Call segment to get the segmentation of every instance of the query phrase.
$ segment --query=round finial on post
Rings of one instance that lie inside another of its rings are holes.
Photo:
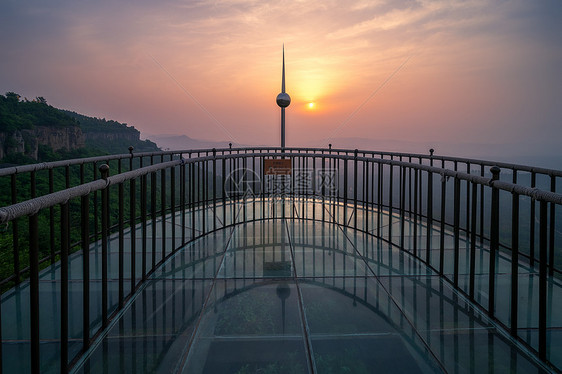
[[[133,148],[133,146],[129,146],[128,149],[131,156],[133,155],[134,146]]]
[[[229,147],[231,150],[232,146],[232,143],[229,143]]]
[[[329,147],[330,151],[332,149],[332,145],[330,142]]]
[[[354,152],[354,158],[357,159],[358,155],[358,149],[355,149]]]
[[[499,180],[499,175],[501,171],[501,170],[498,166],[494,166],[490,168],[490,172],[492,173],[492,180]]]
[[[103,165],[100,165],[99,170],[101,174],[102,179],[107,180],[107,179],[109,176],[109,165],[105,164],[101,164]]]
[[[216,148],[214,148],[212,149],[213,157],[216,157]]]
[[[429,151],[430,153],[430,157],[433,157],[434,151],[435,151],[432,147]]]

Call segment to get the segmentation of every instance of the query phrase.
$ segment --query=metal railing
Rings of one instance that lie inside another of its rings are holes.
[[[61,372],[67,372],[103,331],[140,286],[160,264],[187,243],[211,232],[247,221],[288,217],[329,222],[358,230],[380,238],[410,253],[433,269],[484,311],[515,338],[535,352],[542,361],[550,364],[547,351],[548,316],[553,313],[547,304],[547,281],[561,274],[560,234],[556,224],[562,202],[562,195],[556,192],[556,179],[562,172],[504,164],[499,166],[513,171],[512,183],[500,179],[502,169],[490,162],[442,157],[440,167],[433,165],[436,156],[408,155],[331,149],[229,148],[217,150],[203,150],[122,155],[22,167],[16,173],[33,172],[77,165],[81,168],[80,184],[58,191],[0,208],[0,224],[12,225],[13,273],[4,277],[1,284],[28,282],[30,289],[31,372],[39,372],[40,343],[39,330],[39,277],[43,253],[48,249],[50,262],[60,264],[61,284]],[[538,267],[539,287],[538,340],[534,343],[520,335],[518,324],[518,265],[523,261]],[[82,278],[83,309],[82,318],[82,351],[74,357],[68,357],[68,255],[79,250],[83,256]],[[92,245],[101,246],[101,323],[97,327],[90,315],[90,276],[89,255]],[[500,252],[511,261],[509,320],[498,316],[496,302],[497,259]],[[118,292],[116,304],[108,302],[108,244],[114,236],[118,242]],[[488,300],[480,304],[475,295],[475,256],[484,251],[489,257],[489,268],[486,277]],[[554,180],[551,191],[513,183],[521,172],[545,175]],[[291,174],[273,175],[265,167],[265,159],[291,158]],[[97,166],[103,161],[118,160],[117,175],[109,176],[110,166],[104,162],[89,182],[83,178],[82,170],[87,163]],[[470,254],[467,284],[461,284],[459,254],[462,241]],[[29,241],[22,244],[20,232],[26,217]],[[137,235],[139,235],[141,263],[137,270]],[[129,159],[129,171],[123,171],[120,161]],[[125,239],[130,247],[130,259],[125,259]],[[60,238],[60,247],[53,251],[55,235]],[[21,264],[19,256],[23,254],[29,259],[27,264]],[[479,173],[471,173],[471,165],[479,165]],[[452,241],[452,251],[446,251],[449,237]],[[47,223],[48,230],[41,230],[40,221]],[[460,162],[465,163],[466,171],[459,171]],[[125,264],[130,264],[129,275],[125,274]],[[454,168],[447,169],[447,162],[453,162]],[[453,265],[451,271],[445,267],[450,261]],[[124,290],[126,281],[130,283],[130,289]],[[151,165],[144,165],[148,156]]]

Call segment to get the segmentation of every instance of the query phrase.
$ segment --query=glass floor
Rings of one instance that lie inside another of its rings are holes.
[[[436,273],[406,252],[370,235],[334,224],[295,218],[276,218],[239,224],[217,230],[186,245],[157,269],[141,287],[73,369],[75,373],[428,373],[436,372],[467,373],[497,372],[538,373],[549,372],[518,344],[497,329],[495,325]],[[2,365],[5,373],[29,373],[29,289],[26,282],[2,295]],[[40,327],[42,372],[58,372],[60,288],[57,265],[43,271],[40,278]],[[70,358],[81,350],[82,307],[81,255],[71,255],[70,282]],[[520,264],[521,294],[527,298],[520,301],[521,329],[527,331],[531,342],[537,339],[535,324],[538,280],[535,270]],[[99,329],[101,312],[100,249],[93,245],[91,252],[91,331]],[[551,316],[549,323],[549,360],[560,363],[562,316]],[[110,247],[109,305],[116,307],[117,292],[117,250],[114,242]],[[486,302],[486,253],[478,259],[477,301]],[[509,263],[499,255],[498,295],[509,294]],[[559,283],[549,280],[551,306],[558,307],[562,300]],[[498,297],[498,314],[509,314],[501,304],[510,302]],[[467,283],[468,276],[461,276],[459,281]],[[461,270],[469,265],[463,262],[461,253]],[[420,230],[418,235],[425,236],[427,230]],[[452,249],[452,239],[445,240]]]

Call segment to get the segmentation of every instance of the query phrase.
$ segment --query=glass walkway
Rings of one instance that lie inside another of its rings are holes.
[[[156,269],[127,302],[72,369],[76,373],[420,373],[438,372],[461,373],[540,373],[550,371],[519,343],[509,336],[438,274],[407,252],[414,225],[406,220],[405,251],[371,235],[332,223],[300,219],[296,213],[290,217],[259,220],[221,228],[189,243]],[[29,283],[24,282],[2,295],[2,348],[4,373],[24,373],[30,371]],[[41,271],[39,281],[41,372],[59,372],[60,328],[60,269],[58,264]],[[82,348],[82,255],[76,252],[69,258],[69,356],[74,357]],[[520,279],[519,328],[525,330],[531,345],[537,338],[537,270],[521,261],[518,270]],[[90,329],[94,332],[101,326],[101,248],[96,242],[90,249]],[[509,278],[511,266],[501,253],[496,259],[498,272],[496,309],[500,319],[509,314]],[[549,317],[549,358],[560,367],[562,362],[562,313]],[[109,244],[109,307],[117,310],[118,268],[117,236],[111,236]],[[476,262],[476,300],[483,304],[487,301],[488,251],[480,250]],[[562,310],[562,288],[558,279],[548,278],[548,302],[552,310]],[[468,240],[463,240],[460,249],[459,285],[462,290],[468,282]],[[452,251],[452,236],[449,232],[445,238],[445,252]],[[418,223],[417,236],[427,237],[427,227]],[[126,233],[124,257],[130,258],[129,237]],[[382,228],[388,230],[388,214],[382,214]],[[140,269],[141,245],[137,245],[137,270]],[[452,273],[452,262],[445,260],[445,273]],[[130,264],[125,261],[125,273],[130,275]],[[156,236],[161,240],[160,219]],[[153,261],[152,252],[148,252],[146,261]],[[132,287],[126,280],[125,289]],[[289,202],[286,209],[294,210]]]

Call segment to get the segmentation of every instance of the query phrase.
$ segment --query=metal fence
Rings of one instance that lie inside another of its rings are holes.
[[[552,308],[547,302],[547,282],[560,277],[562,269],[561,234],[556,224],[561,218],[562,195],[556,192],[556,180],[562,172],[521,166],[455,158],[333,149],[229,148],[225,149],[135,154],[66,161],[0,170],[0,176],[9,176],[12,205],[0,208],[0,224],[12,226],[4,231],[10,234],[11,253],[4,256],[11,271],[3,276],[1,284],[7,287],[29,281],[30,294],[31,372],[39,372],[40,347],[39,324],[39,276],[41,268],[56,263],[60,265],[60,348],[60,372],[67,372],[124,306],[127,301],[158,266],[187,243],[211,232],[243,222],[284,217],[330,222],[371,234],[411,254],[432,268],[518,340],[536,353],[547,364],[547,336]],[[538,340],[534,343],[521,335],[518,326],[518,265],[522,262],[539,268]],[[69,287],[68,255],[77,251],[82,253],[82,350],[69,357],[68,300]],[[500,253],[511,262],[510,286],[511,294],[507,319],[498,314],[496,298],[497,260]],[[89,256],[92,246],[101,246],[101,316],[99,321],[91,317],[91,287]],[[116,299],[110,302],[108,286],[108,246],[113,237],[118,242],[118,290]],[[475,266],[478,255],[484,252],[490,257],[485,281],[488,297],[484,302],[475,296]],[[18,200],[17,179],[27,172],[31,183],[29,199]],[[290,171],[266,168],[266,159],[291,159]],[[47,194],[37,194],[36,172],[49,172]],[[53,172],[62,167],[66,176],[63,190],[55,191]],[[461,265],[459,254],[463,245],[469,255],[468,263]],[[78,184],[71,186],[71,167],[78,167]],[[461,266],[467,265],[468,282],[460,282]],[[550,184],[550,188],[537,189],[537,176]],[[125,258],[125,245],[129,246],[130,258]],[[511,181],[505,180],[506,170],[511,172]],[[92,169],[89,179],[84,171]]]

